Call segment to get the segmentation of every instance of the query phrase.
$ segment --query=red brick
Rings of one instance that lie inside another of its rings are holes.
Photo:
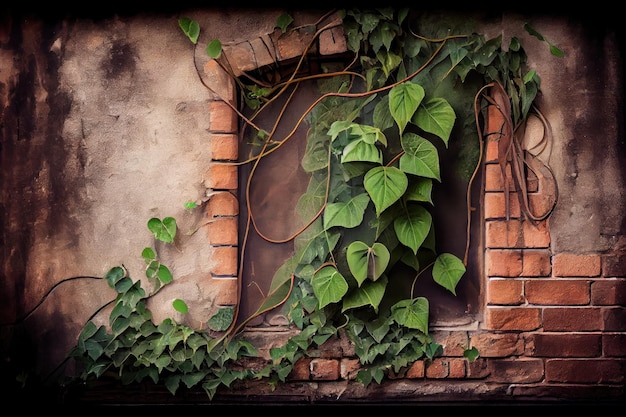
[[[528,280],[525,285],[525,293],[527,302],[532,304],[551,305],[587,305],[590,301],[590,281],[584,280],[561,280],[550,279],[548,280]]]
[[[487,192],[484,196],[484,215],[485,219],[506,219],[507,217],[505,202],[504,197],[504,193],[500,192]],[[519,203],[514,193],[509,193],[509,219],[520,219],[521,213]]]
[[[425,365],[424,361],[416,361],[411,365],[407,371],[405,376],[409,379],[424,378],[425,374]]]
[[[565,308],[556,307],[552,308],[545,308],[543,312],[543,323],[544,331],[601,331],[603,328],[603,317],[601,308],[577,308],[579,307]]]
[[[204,67],[204,79],[206,84],[213,99],[217,100],[220,99],[226,99],[232,103],[236,103],[235,96],[235,82],[232,76],[225,69],[221,67],[215,59],[209,59]]]
[[[552,359],[546,361],[546,381],[550,382],[573,383],[600,384],[610,384],[623,383],[626,372],[626,360],[614,359],[590,359]]]
[[[214,301],[216,305],[223,306],[232,306],[238,304],[238,281],[236,277],[234,278],[212,278],[211,282],[211,286],[219,288],[216,291],[217,295]]]
[[[273,40],[277,49],[278,53],[277,59],[280,61],[298,57],[302,54],[313,39],[313,32],[304,28],[296,30],[291,30],[284,33],[277,29],[272,35]]]
[[[340,368],[339,361],[334,359],[323,359],[319,358],[317,359],[313,359],[310,364],[311,379],[316,380],[338,380],[340,376]]]
[[[212,275],[217,276],[237,276],[238,268],[238,248],[235,246],[215,246],[212,250],[212,258],[214,266],[211,271]]]
[[[551,253],[549,250],[541,249],[525,250],[522,253],[522,263],[523,265],[521,275],[528,277],[549,277],[551,274]]]
[[[603,334],[602,337],[603,352],[604,356],[611,357],[626,357],[626,333],[620,333],[618,334]]]
[[[343,27],[337,26],[330,29],[322,31],[319,36],[319,49],[321,55],[330,55],[347,51],[347,42]]]
[[[426,377],[436,379],[447,378],[449,375],[449,364],[447,358],[434,358],[432,362],[426,366]]]
[[[486,311],[486,325],[488,329],[497,330],[513,330],[526,331],[535,330],[541,327],[541,313],[540,309],[534,308],[519,308],[489,307]]]
[[[218,218],[204,226],[207,231],[209,241],[212,245],[217,246],[225,245],[236,246],[238,243],[238,222],[236,218],[228,218]]]
[[[236,165],[223,163],[211,163],[205,182],[205,186],[210,189],[219,190],[236,190],[238,187],[238,169]]]
[[[615,255],[614,254],[610,255],[602,255],[602,263],[603,275],[606,277],[626,277],[626,254]]]
[[[486,298],[487,304],[494,305],[519,305],[524,302],[523,287],[523,281],[511,279],[489,279]]]
[[[467,359],[463,358],[449,358],[449,378],[464,378],[466,375],[466,367]]]
[[[236,161],[238,158],[238,137],[234,134],[213,134],[210,141],[211,147],[211,155],[213,160],[224,161]]]
[[[593,305],[619,305],[626,306],[626,279],[603,279],[595,281],[591,284],[591,301]]]
[[[528,194],[528,204],[530,212],[533,215],[537,217],[544,216],[548,214],[553,210],[555,202],[555,196],[551,193],[547,193],[540,192],[536,193],[532,193]]]
[[[523,245],[523,239],[521,222],[518,220],[494,220],[494,221],[485,221],[485,245],[489,248],[521,248]]]
[[[498,153],[498,145],[499,141],[497,139],[497,134],[493,135],[487,136],[485,162],[492,162],[497,161]]]
[[[433,334],[434,342],[440,344],[443,348],[443,356],[449,357],[454,356],[458,356],[462,357],[464,353],[464,346],[468,346],[469,342],[469,338],[467,332],[463,331],[446,331],[440,330]]]
[[[210,131],[214,133],[237,133],[237,115],[227,102],[216,100],[218,101],[211,101],[209,105],[209,112],[208,110]]]
[[[542,359],[530,359],[519,358],[515,359],[492,359],[489,361],[490,377],[490,382],[517,383],[531,383],[543,380],[544,374],[544,367]]]
[[[485,255],[486,272],[488,276],[511,277],[516,277],[520,275],[522,271],[522,254],[521,250],[509,250],[487,249]]]
[[[500,165],[495,163],[485,164],[485,191],[489,192],[494,191],[502,192],[504,189],[503,185],[504,183],[501,170]],[[515,189],[511,174],[510,166],[507,166],[505,171],[509,182],[509,189],[510,191]]]
[[[471,346],[477,349],[481,357],[485,358],[498,357],[505,357],[522,354],[524,350],[524,342],[517,333],[496,333],[486,332],[484,333],[475,334],[471,336]]]
[[[540,221],[535,225],[531,222],[527,221],[522,221],[523,229],[523,238],[524,246],[528,248],[549,248],[551,240],[550,235],[548,220]]]
[[[292,381],[296,380],[299,381],[303,381],[310,380],[310,368],[311,358],[301,358],[297,360],[287,378],[287,379]]]
[[[361,368],[360,360],[356,359],[342,358],[340,366],[340,374],[342,379],[348,380],[352,380],[356,379],[358,372]]]
[[[228,191],[220,191],[211,195],[206,205],[205,211],[208,217],[211,218],[225,216],[235,216],[239,214],[239,204],[237,199],[234,194]]]
[[[603,317],[604,325],[603,329],[606,331],[626,331],[626,308],[618,307],[612,308],[603,308]]]
[[[595,277],[600,275],[601,269],[600,255],[586,255],[563,253],[555,254],[553,261],[553,270],[554,276],[573,277]]]
[[[488,377],[490,373],[490,370],[488,364],[488,360],[479,357],[473,361],[469,361],[467,365],[467,379],[482,379]]]
[[[529,351],[528,355],[538,357],[583,357],[587,358],[598,357],[602,354],[602,336],[599,334],[573,334],[551,333],[534,333],[528,339],[528,343],[527,348]]]

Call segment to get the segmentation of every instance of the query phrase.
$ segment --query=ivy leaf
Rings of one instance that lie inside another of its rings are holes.
[[[412,122],[425,131],[433,134],[441,138],[447,147],[456,117],[454,110],[448,102],[442,98],[432,98],[417,109],[411,120]]]
[[[401,56],[393,52],[389,51],[385,51],[381,49],[376,54],[377,59],[381,63],[384,74],[388,77],[392,70],[398,67],[403,60]]]
[[[357,281],[359,286],[368,278],[375,282],[383,273],[389,264],[390,254],[386,246],[379,242],[374,243],[372,247],[370,247],[362,241],[355,241],[348,246],[346,255],[347,261],[350,271]]]
[[[399,217],[394,220],[394,229],[399,241],[406,246],[412,249],[413,253],[417,255],[417,251],[424,241],[430,231],[432,223],[432,216],[425,208],[418,204],[412,204],[407,206],[406,211]]]
[[[353,141],[344,148],[341,159],[341,163],[352,162],[371,162],[381,164],[383,159],[381,150],[374,145],[366,143],[362,141]]]
[[[408,179],[405,173],[398,168],[391,166],[387,167],[379,166],[368,171],[364,177],[364,186],[375,206],[376,210],[376,215],[379,216],[387,208],[400,199],[408,187]]]
[[[479,351],[474,347],[473,347],[469,349],[465,349],[463,355],[465,357],[471,362],[475,361],[479,356]]]
[[[199,36],[200,31],[200,27],[198,23],[187,17],[183,17],[178,20],[179,26],[185,34],[191,41],[194,44],[196,44]]]
[[[174,300],[172,304],[174,309],[179,312],[184,314],[188,313],[188,307],[186,303],[182,300],[178,298]]]
[[[439,159],[438,153],[436,148],[431,142],[424,138],[413,133],[407,133],[402,136],[402,146],[405,152],[400,158],[400,170],[406,173],[434,179],[441,181]]]
[[[215,331],[224,331],[228,329],[232,323],[234,316],[234,307],[224,307],[226,308],[221,308],[208,320],[208,324],[209,328]]]
[[[404,197],[406,201],[410,201],[427,202],[433,204],[432,196],[432,192],[433,184],[431,178],[418,178],[414,181],[410,182]]]
[[[277,19],[275,26],[281,29],[282,33],[285,33],[287,28],[294,20],[289,14],[285,13],[282,13]]]
[[[389,106],[389,96],[385,94],[375,106],[373,113],[373,122],[374,126],[378,127],[382,131],[383,131],[392,127],[394,122]]]
[[[111,268],[106,275],[105,278],[107,282],[111,288],[115,288],[117,282],[121,280],[127,276],[126,274],[126,270],[122,267],[118,266]]]
[[[325,266],[315,273],[312,280],[312,284],[314,292],[318,300],[320,309],[329,304],[339,302],[348,291],[348,284],[343,276],[334,266]]]
[[[149,264],[156,259],[156,254],[152,248],[148,247],[146,247],[142,252],[141,256],[145,259],[146,263]]]
[[[428,335],[429,301],[423,297],[418,297],[414,299],[401,300],[391,307],[392,316],[399,324],[409,328],[419,330]]]
[[[379,305],[383,298],[388,281],[385,275],[376,281],[368,281],[359,288],[353,291],[343,299],[342,312],[344,312],[350,309],[366,306],[372,306],[377,313]]]
[[[440,285],[456,295],[455,289],[462,276],[466,271],[465,265],[463,263],[459,258],[452,254],[448,253],[441,253],[435,261],[432,272],[434,280]]]
[[[339,226],[347,228],[353,228],[362,223],[365,210],[370,200],[370,199],[366,193],[363,193],[356,196],[345,203],[341,202],[328,204],[324,212],[324,231],[334,226]]]
[[[164,265],[160,264],[158,268],[157,276],[162,284],[167,284],[173,281],[173,276],[170,271],[169,268]]]
[[[151,218],[148,222],[148,229],[154,234],[156,239],[160,240],[166,243],[172,243],[176,235],[177,230],[177,226],[176,221],[173,217],[167,217],[162,220],[158,218]]]
[[[406,82],[393,87],[389,93],[389,108],[392,116],[398,125],[401,134],[403,133],[406,126],[417,110],[424,97],[425,93],[423,87],[418,84],[410,82]]]
[[[208,56],[214,59],[218,59],[221,55],[222,49],[222,45],[220,41],[216,39],[214,39],[207,44],[206,51]]]

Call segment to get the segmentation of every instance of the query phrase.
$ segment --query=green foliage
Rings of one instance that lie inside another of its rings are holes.
[[[194,44],[196,44],[200,33],[200,27],[198,23],[186,17],[182,17],[178,22],[180,27],[185,34],[190,40]]]
[[[467,181],[481,158],[476,122],[486,99],[481,94],[487,86],[500,85],[509,97],[511,124],[515,127],[526,120],[539,89],[540,79],[534,70],[526,71],[526,55],[517,38],[512,38],[506,49],[501,44],[501,36],[488,40],[463,25],[444,26],[440,20],[410,13],[408,9],[385,8],[372,10],[344,10],[343,26],[349,49],[357,55],[359,77],[352,79],[344,72],[325,72],[317,83],[324,96],[301,118],[310,124],[301,165],[310,176],[309,186],[298,202],[297,212],[309,225],[294,237],[294,252],[275,273],[268,294],[257,311],[243,322],[280,306],[299,332],[284,345],[269,349],[272,363],[257,372],[235,366],[241,357],[257,355],[255,347],[235,336],[241,334],[232,325],[236,315],[235,308],[222,308],[206,323],[211,331],[225,333],[217,339],[168,319],[156,326],[145,304],[146,295],[139,282],[133,282],[122,267],[111,268],[105,279],[118,294],[109,320],[110,330],[88,322],[71,354],[83,364],[83,379],[97,378],[115,369],[124,383],[139,382],[146,378],[163,383],[173,395],[182,387],[202,386],[211,399],[220,386],[228,387],[235,379],[269,378],[272,383],[284,382],[298,360],[342,330],[349,336],[362,367],[355,378],[364,385],[382,381],[391,371],[397,374],[417,360],[430,361],[444,350],[429,335],[429,299],[412,293],[417,278],[428,277],[453,295],[467,268],[457,254],[436,252],[433,218],[434,202],[431,195],[434,184],[441,185],[440,152],[445,152],[454,138],[463,137],[462,149],[467,158],[463,172]],[[277,85],[240,84],[243,100],[255,112],[286,90]],[[152,248],[143,249],[147,275],[157,290],[174,279]],[[177,230],[175,218],[149,219],[148,228],[159,241],[173,244]],[[257,130],[259,149],[255,162],[281,142],[264,130]],[[198,23],[183,17],[178,22],[184,34],[195,44],[200,32]],[[223,53],[220,40],[211,40],[205,49],[210,58],[219,60]],[[563,53],[527,24],[526,31],[547,44],[557,57]],[[275,25],[285,34],[294,19],[282,13]],[[173,305],[177,312],[188,313],[186,302],[176,298]],[[468,361],[479,357],[475,348],[463,348]],[[296,68],[290,82],[300,82]],[[405,282],[412,284],[407,294]]]
[[[68,356],[77,360],[81,373],[80,378],[85,381],[107,376],[114,377],[118,375],[123,384],[139,383],[147,379],[155,383],[163,383],[173,396],[182,388],[201,387],[211,399],[221,385],[227,387],[235,380],[255,377],[253,370],[242,370],[235,366],[238,360],[245,356],[258,356],[256,348],[247,341],[235,338],[229,339],[215,339],[205,332],[196,330],[167,319],[159,324],[153,323],[151,311],[146,307],[147,296],[139,281],[133,282],[123,267],[113,267],[106,276],[107,283],[118,293],[109,318],[110,331],[104,326],[98,327],[90,320],[80,333],[77,343]],[[221,310],[211,320],[223,327],[229,316]],[[177,298],[173,304],[177,311],[187,313],[187,304]]]

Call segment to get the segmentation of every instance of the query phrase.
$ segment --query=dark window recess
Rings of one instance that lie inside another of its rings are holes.
[[[293,253],[293,240],[283,243],[273,243],[290,237],[302,227],[305,221],[296,214],[296,204],[307,188],[309,176],[301,167],[309,126],[303,121],[293,135],[276,152],[264,157],[254,170],[250,181],[253,164],[241,164],[239,174],[239,194],[240,214],[239,218],[240,250],[245,247],[243,254],[242,285],[238,321],[246,319],[258,309],[268,291],[275,272]],[[463,260],[466,244],[467,212],[466,198],[468,181],[459,177],[459,161],[463,161],[466,143],[456,127],[447,149],[433,140],[439,150],[442,180],[440,184],[435,181],[433,187],[434,207],[429,208],[432,214],[438,253],[451,252]],[[481,225],[479,205],[482,180],[479,175],[472,184],[472,235],[467,272],[458,285],[455,296],[434,282],[429,270],[422,274],[417,282],[414,296],[425,296],[429,300],[431,325],[451,326],[470,324],[479,311],[480,299],[480,229]],[[283,113],[274,137],[274,141],[282,141],[293,129],[312,103],[320,96],[314,80],[300,85],[291,100],[288,111]],[[271,132],[275,122],[291,90],[287,90],[254,119],[255,124]],[[240,144],[239,160],[243,161],[258,153],[260,142],[250,128],[246,127]],[[407,299],[415,272],[409,268],[398,268],[394,273],[404,284]],[[269,325],[273,317],[281,313],[279,307],[251,321],[248,326]],[[285,77],[273,70],[272,74],[254,74],[267,80]],[[249,221],[248,200],[254,221]]]

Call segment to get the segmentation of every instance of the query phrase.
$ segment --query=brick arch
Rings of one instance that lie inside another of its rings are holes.
[[[237,123],[238,112],[234,106],[237,101],[235,85],[231,77],[225,70],[227,66],[235,77],[278,63],[290,63],[307,51],[316,56],[330,56],[347,53],[347,46],[340,18],[333,14],[325,20],[325,27],[316,38],[310,29],[303,27],[283,34],[280,29],[254,39],[237,42],[223,46],[223,60],[226,66],[219,65],[213,58],[205,64],[203,70],[206,86],[215,94],[209,105],[209,128],[212,159],[206,175],[206,185],[209,197],[204,211],[208,221],[205,227],[214,260],[214,266],[210,273],[211,284],[217,288],[218,296],[215,302],[218,307],[239,307],[240,303],[242,282],[238,282],[240,267],[239,252],[240,248],[238,223],[239,215],[238,187],[239,175],[236,163],[238,157],[240,132]]]
[[[523,307],[528,301],[527,287],[535,284],[525,282],[522,277],[550,277],[552,273],[549,224],[549,218],[534,223],[524,218],[512,186],[507,197],[504,185],[505,181],[512,183],[512,177],[503,178],[498,166],[497,140],[489,137],[486,141],[486,151],[481,169],[484,173],[480,186],[479,223],[471,226],[480,229],[481,242],[477,242],[480,282],[478,312],[473,325],[496,330],[532,330],[540,326],[541,319],[537,309]],[[239,305],[241,294],[235,285],[241,262],[236,257],[239,242],[233,238],[240,232],[233,229],[239,212],[233,206],[238,195],[236,166],[231,163],[237,160],[239,133],[236,122],[237,114],[232,106],[236,101],[234,85],[227,89],[229,96],[215,99],[210,108],[213,162],[209,170],[210,187],[216,194],[208,201],[206,213],[213,222],[207,226],[217,265],[211,273],[213,281],[223,288],[222,305]],[[223,46],[223,53],[233,75],[238,76],[278,63],[290,63],[307,50],[319,56],[341,54],[348,51],[340,21],[334,21],[315,41],[312,32],[303,28],[283,34],[278,28],[268,35]],[[541,211],[555,198],[554,190],[539,188],[539,181],[531,176],[528,180],[531,187],[529,197],[531,205]],[[210,60],[204,68],[206,78],[214,83],[208,87],[215,91],[222,89],[227,76],[223,68]],[[492,110],[485,131],[496,129],[503,123],[501,117]],[[512,322],[508,321],[510,317],[516,317]]]

